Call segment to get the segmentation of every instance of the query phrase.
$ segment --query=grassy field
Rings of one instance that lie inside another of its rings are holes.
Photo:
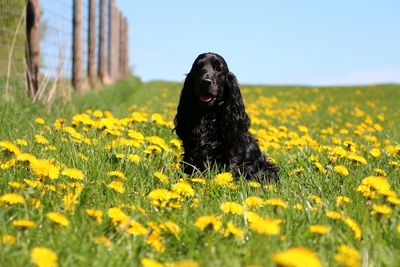
[[[143,266],[400,266],[400,85],[313,88],[286,86],[241,86],[247,110],[252,120],[252,132],[258,138],[261,148],[281,168],[281,180],[275,184],[261,184],[243,180],[233,181],[229,173],[217,173],[214,169],[195,177],[187,177],[180,170],[181,148],[172,127],[181,85],[176,83],[155,82],[143,84],[136,80],[118,82],[115,86],[77,97],[70,103],[56,103],[51,114],[45,113],[43,107],[31,104],[24,98],[14,102],[0,102],[0,266],[7,266]]]

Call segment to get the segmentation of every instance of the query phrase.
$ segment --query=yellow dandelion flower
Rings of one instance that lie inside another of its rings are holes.
[[[356,150],[357,145],[353,142],[349,140],[347,140],[343,142],[343,145],[349,150],[353,152],[357,151]]]
[[[116,170],[114,171],[109,171],[107,174],[107,176],[111,177],[115,177],[125,180],[126,178],[125,174],[121,171]]]
[[[339,146],[335,146],[330,153],[333,155],[341,157],[345,157],[347,154],[347,152],[343,147]]]
[[[175,208],[180,208],[180,207],[179,203],[175,202],[171,202],[174,200],[178,200],[182,198],[181,197],[178,193],[164,189],[153,189],[155,190],[151,191],[147,197],[150,200],[153,205],[157,206],[164,207],[168,205]]]
[[[213,182],[215,185],[222,186],[226,186],[232,182],[233,180],[233,175],[231,173],[225,172],[223,173],[218,174],[213,178]]]
[[[158,178],[159,181],[165,184],[167,184],[169,181],[169,179],[167,175],[161,172],[155,172],[153,175],[157,178]]]
[[[121,160],[125,158],[125,154],[121,153],[118,153],[114,156],[118,159]]]
[[[181,140],[177,139],[173,139],[171,140],[170,141],[170,142],[173,146],[174,147],[177,149],[180,149],[182,147],[182,143]]]
[[[31,198],[28,200],[28,204],[36,208],[40,208],[40,207],[42,204],[40,200],[36,198]]]
[[[193,199],[191,205],[190,203],[190,208],[195,209],[197,209],[199,206],[201,202],[202,201],[198,198],[194,198],[196,199]]]
[[[139,141],[143,141],[145,139],[144,135],[140,132],[133,130],[128,130],[128,136],[133,139]]]
[[[48,145],[50,143],[48,139],[41,135],[35,135],[35,142],[43,145]]]
[[[354,238],[357,240],[360,240],[362,236],[362,231],[358,223],[352,219],[350,218],[343,218],[344,223],[350,227],[354,234]]]
[[[55,151],[56,149],[57,148],[53,145],[48,145],[44,147],[43,146],[42,151]]]
[[[35,188],[41,185],[41,182],[38,180],[24,179],[24,182],[29,186],[33,188]]]
[[[15,236],[6,234],[0,237],[0,243],[7,245],[12,245],[16,243],[16,239]]]
[[[381,152],[380,149],[376,148],[374,148],[369,151],[370,155],[371,155],[375,158],[377,158],[381,156]]]
[[[160,227],[161,229],[170,233],[177,237],[180,234],[181,230],[178,224],[175,223],[171,221],[167,221],[160,225]]]
[[[39,117],[35,119],[35,123],[43,125],[44,123],[45,125],[45,120],[43,118]]]
[[[143,267],[163,267],[165,266],[161,263],[155,260],[147,258],[145,258],[141,259],[141,262],[140,262]]]
[[[322,267],[321,261],[316,253],[308,248],[302,247],[292,247],[285,251],[280,252],[276,253],[272,256],[272,261],[279,266],[286,267]]]
[[[101,237],[94,238],[93,241],[96,244],[100,244],[105,246],[110,250],[112,249],[113,245],[111,241],[105,236],[99,236]]]
[[[178,182],[172,186],[172,190],[176,192],[182,196],[187,197],[191,197],[195,196],[195,192],[190,184],[186,182]]]
[[[143,225],[136,221],[131,221],[129,224],[129,228],[127,229],[127,233],[131,235],[139,235],[143,236],[147,234],[148,232],[148,231]]]
[[[153,231],[148,235],[145,242],[157,251],[162,253],[165,252],[165,246],[161,237],[159,233],[159,230],[154,230],[153,228]]]
[[[230,236],[234,236],[239,238],[243,238],[244,236],[244,231],[238,227],[234,225],[232,221],[229,221],[227,224],[227,226],[223,233],[224,236],[226,237]]]
[[[294,206],[293,204],[293,208],[299,210],[304,210],[304,208],[302,204],[298,203],[297,202]]]
[[[72,179],[83,180],[85,177],[84,173],[81,170],[73,168],[67,168],[69,169],[64,169],[61,174],[68,177]]]
[[[324,235],[329,233],[331,229],[329,226],[320,224],[309,225],[309,231],[312,233],[321,234],[319,235]]]
[[[261,186],[261,184],[257,182],[253,181],[249,181],[251,182],[248,182],[249,186],[253,188],[260,188]]]
[[[270,184],[267,185],[265,185],[264,188],[265,188],[270,192],[277,192],[276,186],[275,188],[274,185]]]
[[[1,196],[0,197],[0,204],[4,204],[2,203],[9,204],[23,204],[25,203],[25,199],[20,195],[16,193],[7,193]]]
[[[264,206],[265,204],[265,203],[264,199],[261,198],[256,196],[253,196],[246,198],[245,202],[246,206],[247,207],[251,209],[252,208],[259,208]]]
[[[390,185],[388,181],[385,177],[375,176],[368,176],[362,180],[362,184],[370,187],[377,191],[378,194],[386,195],[387,193],[391,191],[391,189]]]
[[[0,169],[3,170],[11,169],[14,165],[15,167],[16,161],[15,159],[12,159],[4,163],[1,163],[1,160],[0,163]]]
[[[324,214],[328,217],[332,219],[333,219],[337,220],[342,218],[342,216],[340,212],[334,211],[328,211]]]
[[[325,173],[326,171],[326,170],[320,162],[314,162],[314,165],[319,172]]]
[[[260,234],[267,235],[278,235],[280,232],[280,225],[282,221],[283,220],[277,219],[258,218],[252,221],[251,221],[248,228]]]
[[[374,168],[374,170],[373,170],[375,175],[378,176],[386,177],[387,175],[387,173],[383,170],[379,168]]]
[[[57,224],[64,226],[68,226],[69,224],[69,220],[63,214],[55,212],[50,212],[46,214],[47,218],[52,221],[56,223]]]
[[[349,172],[345,166],[341,165],[336,165],[338,166],[335,166],[333,170],[334,170],[334,172],[344,176],[348,176],[349,174]]]
[[[23,146],[28,146],[28,142],[26,140],[22,139],[17,139],[16,142],[18,145]]]
[[[34,264],[38,267],[58,267],[58,262],[57,264],[58,259],[57,254],[53,251],[47,248],[43,247],[36,247],[32,249],[31,254],[31,259]]]
[[[99,110],[95,110],[92,114],[94,117],[98,118],[102,118],[103,116],[103,112]]]
[[[206,182],[207,181],[203,178],[193,178],[192,177],[191,182],[204,185]]]
[[[86,213],[91,217],[95,219],[98,224],[102,224],[103,211],[102,210],[86,209]]]
[[[372,207],[371,215],[378,214],[378,215],[387,216],[391,214],[392,210],[388,205],[381,205],[373,204]]]
[[[157,155],[162,153],[163,152],[162,148],[156,145],[149,145],[144,152],[146,154],[153,155]]]
[[[366,165],[367,163],[366,159],[363,157],[354,153],[349,153],[346,157],[354,162],[364,164],[362,165]]]
[[[399,167],[400,166],[400,162],[394,161],[390,161],[389,164],[390,165],[394,167]]]
[[[222,224],[222,223],[218,217],[214,215],[209,215],[207,216],[202,216],[198,218],[197,219],[194,225],[202,231],[203,231],[210,228],[216,231],[217,231],[221,228]]]
[[[284,201],[282,199],[276,198],[270,198],[272,199],[268,199],[263,202],[267,205],[279,207],[286,208],[288,207],[288,204]]]
[[[387,201],[392,204],[395,205],[400,205],[400,198],[393,196],[389,196],[388,198],[387,196]]]
[[[237,215],[241,215],[243,212],[243,207],[239,204],[235,202],[225,202],[220,205],[220,209],[226,214],[229,213]]]
[[[349,197],[345,196],[338,196],[336,199],[336,204],[337,206],[341,206],[345,204],[350,202],[351,201]]]
[[[127,155],[127,159],[128,161],[136,164],[140,162],[141,160],[140,156],[135,154],[129,154],[131,155]]]
[[[65,124],[66,120],[67,119],[56,119],[54,123],[53,124],[54,129],[58,130],[58,131],[62,129],[64,124]]]
[[[288,175],[291,176],[303,173],[305,170],[304,168],[299,168],[295,169],[289,172]]]
[[[348,267],[360,267],[361,265],[361,257],[360,252],[353,248],[349,246],[345,245],[340,245],[337,253],[336,253],[334,258],[337,263],[343,266]]]
[[[110,188],[119,193],[124,193],[125,191],[125,189],[123,183],[119,181],[112,181],[111,183],[106,186],[109,188]]]
[[[0,141],[0,150],[3,151],[9,152],[17,156],[20,154],[21,154],[20,149],[14,144],[9,141]]]
[[[245,217],[248,222],[253,222],[258,220],[262,220],[263,218],[259,215],[256,213],[251,211],[247,211],[245,214]]]
[[[48,177],[51,179],[57,179],[59,176],[60,171],[60,167],[58,166],[53,165],[49,160],[35,160],[35,161],[31,163],[30,167],[31,167],[33,173],[37,176],[41,178],[44,177]]]
[[[167,262],[166,267],[198,267],[200,266],[197,261],[191,260],[183,260],[176,262],[172,263],[168,263]]]
[[[397,231],[400,235],[400,223],[398,223],[397,227]]]
[[[150,119],[151,121],[157,124],[164,126],[166,125],[166,123],[161,114],[157,113],[156,113],[152,114],[152,115]]]
[[[314,201],[317,205],[321,205],[322,204],[322,200],[321,197],[320,197],[316,195],[309,195],[307,198]]]
[[[25,187],[25,185],[21,183],[13,181],[7,183],[11,186],[10,187],[17,189],[21,189]]]
[[[36,227],[36,223],[34,221],[22,219],[20,220],[13,220],[12,225],[13,227],[25,229],[35,228]]]
[[[121,223],[125,225],[127,225],[130,223],[131,219],[130,217],[123,212],[120,208],[112,207],[113,208],[109,208],[107,213],[108,215],[112,220],[114,224],[117,224]]]
[[[300,132],[304,133],[308,133],[308,128],[307,127],[303,125],[300,125],[297,127]]]

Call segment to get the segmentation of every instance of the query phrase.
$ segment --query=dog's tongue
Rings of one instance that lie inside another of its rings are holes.
[[[201,95],[200,97],[200,101],[205,102],[209,102],[214,98],[212,96],[208,95]]]

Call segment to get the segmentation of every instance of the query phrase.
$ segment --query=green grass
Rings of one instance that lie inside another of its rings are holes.
[[[271,258],[276,253],[298,245],[313,250],[324,266],[337,266],[335,255],[342,244],[355,248],[359,253],[360,261],[371,266],[398,266],[400,258],[399,206],[389,203],[385,196],[379,194],[374,198],[367,199],[356,189],[364,178],[373,175],[375,167],[385,170],[392,192],[400,194],[399,168],[400,146],[399,123],[400,85],[382,85],[351,87],[328,87],[318,88],[283,86],[241,86],[247,110],[252,119],[254,134],[259,138],[262,149],[281,167],[281,180],[275,184],[256,187],[244,180],[234,181],[234,188],[214,185],[213,180],[217,173],[214,169],[204,173],[205,185],[194,183],[177,168],[182,150],[176,149],[170,141],[177,138],[171,128],[182,84],[162,82],[141,83],[137,80],[126,80],[106,89],[75,97],[70,103],[55,103],[51,113],[46,113],[44,107],[32,104],[21,95],[16,102],[0,102],[0,140],[16,143],[17,138],[27,140],[28,146],[17,145],[23,153],[30,153],[39,159],[53,159],[53,165],[59,164],[61,169],[76,168],[83,171],[85,178],[80,182],[61,175],[55,180],[33,174],[30,164],[19,162],[9,168],[0,169],[0,197],[11,192],[21,195],[26,200],[24,204],[0,204],[0,235],[13,235],[17,241],[13,244],[0,244],[1,266],[30,266],[33,247],[43,246],[56,252],[60,266],[140,266],[142,258],[153,259],[165,264],[188,259],[197,261],[200,266],[244,266],[249,265],[274,266]],[[253,211],[265,218],[282,219],[278,235],[263,235],[253,230],[244,215],[223,214],[219,206],[229,201],[243,205],[246,197],[257,196],[263,199],[279,198],[288,204],[287,208],[266,205]],[[173,191],[173,185],[182,180],[191,183],[196,195],[179,199],[180,208],[168,207],[157,207],[147,198],[150,192],[158,187]],[[71,126],[72,118],[79,113],[89,114],[93,121],[101,121],[92,115],[94,110],[109,111],[115,119],[108,118],[103,125],[79,125],[74,127],[88,142],[75,142],[65,130],[56,130],[53,124],[56,119],[65,118],[64,126]],[[152,143],[147,139],[137,147],[130,145],[106,149],[107,144],[121,137],[129,139],[128,130],[138,131],[146,137],[157,136],[166,141],[167,147],[160,154],[149,155],[144,152]],[[226,237],[218,231],[207,229],[202,231],[195,226],[196,219],[205,215],[217,215],[224,230],[229,220],[245,232],[243,238]],[[107,213],[110,207],[120,207],[126,214],[146,228],[146,236],[131,235],[114,224]],[[146,241],[155,232],[151,222],[159,226],[169,219],[180,227],[179,236],[162,229],[159,237],[166,251],[161,253]],[[344,217],[353,219],[363,232],[361,238],[357,239],[353,230],[341,220],[334,220],[326,216],[326,211],[339,211]],[[63,198],[75,190],[74,182],[79,182],[83,188],[77,197],[74,210],[67,210]],[[71,223],[66,227],[50,221],[45,214],[52,211],[63,213]],[[15,219],[28,219],[37,223],[35,228],[24,230],[11,226]],[[348,158],[350,151],[345,142],[351,140],[356,146],[353,152],[367,160],[367,164],[357,163]],[[385,204],[392,210],[389,215],[371,215],[373,204]],[[312,234],[308,227],[313,224],[322,224],[331,228],[327,235]],[[86,209],[103,210],[103,222],[99,224],[86,214]],[[114,180],[120,180],[126,190],[121,194],[106,186]],[[119,159],[119,154],[137,154],[140,158],[139,164]],[[4,150],[0,155],[0,163],[4,164],[17,157]],[[112,243],[111,249],[92,240],[105,235]],[[119,179],[106,175],[111,170],[123,171],[127,179]],[[169,178],[169,183],[162,183],[154,176],[154,172],[164,172]],[[136,111],[147,117],[147,122],[135,122],[131,114]],[[332,170],[339,165],[345,166],[350,173],[347,177]],[[34,137],[40,134],[48,139],[48,145],[38,144]],[[331,151],[339,146],[348,152],[347,156],[339,156]],[[40,186],[34,187],[27,185],[23,179],[40,180]],[[349,197],[350,203],[337,205],[337,196]],[[153,113],[159,113],[165,122],[151,122]],[[317,171],[311,156],[317,159],[326,171]],[[35,207],[28,203],[31,198],[40,199],[41,207]],[[369,152],[378,147],[382,154],[375,158]],[[39,116],[47,122],[43,125],[34,122]],[[309,196],[319,196],[323,202],[319,204]],[[19,182],[22,188],[11,187],[10,182]],[[297,203],[302,209],[293,208]],[[48,189],[54,185],[54,191]]]

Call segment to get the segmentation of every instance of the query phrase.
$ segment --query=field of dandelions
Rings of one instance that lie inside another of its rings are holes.
[[[182,152],[181,144],[172,130],[181,84],[156,82],[144,84],[133,80],[121,82],[116,86],[75,98],[71,103],[60,103],[49,113],[25,100],[10,102],[0,101],[0,266],[7,266],[233,266],[400,266],[400,86],[388,85],[353,87],[306,88],[283,86],[242,86],[246,109],[252,120],[251,132],[257,137],[262,150],[280,167],[280,182],[273,184],[261,184],[253,181],[233,180],[231,174],[214,170],[190,177],[181,172],[180,163]]]

